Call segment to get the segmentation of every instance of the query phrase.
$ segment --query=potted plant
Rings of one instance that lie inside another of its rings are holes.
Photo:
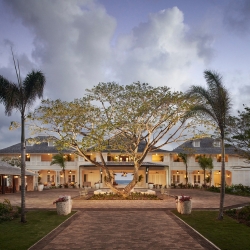
[[[191,214],[192,206],[191,198],[192,199],[190,196],[186,196],[182,195],[180,196],[176,196],[176,201],[177,211],[182,214]]]
[[[41,181],[41,177],[39,175],[38,178],[38,191],[43,191],[44,185]]]
[[[94,183],[96,189],[99,189],[100,187],[100,181]]]
[[[149,189],[153,189],[153,184],[155,183],[150,182],[149,181],[148,186]]]
[[[55,204],[56,204],[57,211],[58,215],[66,215],[70,213],[71,213],[72,205],[72,201],[70,196],[62,195],[64,196],[59,196],[59,198],[52,203]]]

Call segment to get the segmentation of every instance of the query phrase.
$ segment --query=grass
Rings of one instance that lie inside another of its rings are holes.
[[[181,215],[176,210],[172,212],[179,217],[184,221],[217,246],[222,250],[233,250],[237,249],[241,250],[250,249],[250,242],[249,238],[250,232],[250,227],[239,223],[235,220],[224,214],[224,219],[221,221],[217,220],[218,211],[194,211],[189,215]]]
[[[56,211],[28,211],[26,215],[27,223],[21,223],[20,218],[16,218],[11,221],[5,221],[0,224],[0,249],[11,250],[26,250],[39,240],[46,235],[55,228],[72,215],[74,212],[66,216],[59,216]]]

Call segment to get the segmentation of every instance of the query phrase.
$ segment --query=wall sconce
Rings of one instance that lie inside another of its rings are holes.
[[[69,173],[71,174],[72,172],[70,169]]]
[[[6,179],[8,176],[6,175],[2,176]]]
[[[218,171],[219,175],[221,171]]]
[[[50,174],[50,170],[48,170],[47,173]]]
[[[179,171],[177,169],[177,174],[179,174]]]
[[[198,171],[198,175],[200,172],[201,171]]]
[[[19,176],[14,176],[15,179],[19,178],[17,177]]]
[[[27,176],[25,176],[25,179],[27,179]]]
[[[148,174],[148,171],[146,171],[146,174]]]
[[[230,178],[230,175],[228,173],[227,177]]]
[[[126,158],[126,162],[128,162],[128,158]]]

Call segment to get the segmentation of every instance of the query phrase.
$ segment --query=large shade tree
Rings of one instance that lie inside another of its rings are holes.
[[[223,211],[225,192],[225,145],[224,141],[225,137],[225,131],[227,124],[227,120],[229,116],[231,106],[231,102],[228,90],[224,86],[222,81],[222,77],[219,73],[211,71],[205,71],[204,76],[207,84],[207,88],[200,86],[191,86],[187,94],[188,97],[192,96],[197,98],[198,103],[192,107],[189,113],[190,116],[199,113],[210,119],[214,122],[219,134],[221,141],[221,154],[222,158],[221,163],[221,184],[220,201],[220,205],[218,219],[221,220],[223,219]]]
[[[153,87],[148,84],[138,82],[124,86],[113,82],[111,83],[100,83],[95,87],[90,90],[87,90],[87,94],[81,99],[76,99],[71,102],[44,100],[41,107],[36,110],[30,117],[33,122],[33,128],[35,132],[42,131],[49,134],[58,135],[57,147],[60,149],[69,148],[73,149],[75,153],[90,162],[103,171],[105,184],[115,192],[124,196],[128,195],[130,191],[137,183],[139,178],[138,171],[147,154],[172,142],[183,141],[187,139],[188,129],[193,129],[193,121],[185,119],[185,114],[189,108],[190,102],[181,92],[171,92],[168,87]],[[133,163],[133,180],[122,190],[112,185],[112,173],[107,166],[105,158],[102,153],[104,150],[107,152],[117,149],[129,156],[130,161]],[[96,161],[87,157],[90,151],[95,151],[98,155],[100,160]],[[145,144],[143,152],[138,152],[138,148],[141,143]]]
[[[25,167],[26,169],[25,160],[25,156],[26,152],[25,147],[25,129],[26,109],[30,107],[33,104],[37,97],[41,98],[43,94],[43,90],[45,85],[45,78],[44,74],[40,71],[32,71],[26,75],[26,77],[22,80],[18,61],[15,60],[13,53],[12,52],[17,79],[17,83],[12,82],[5,78],[4,76],[0,75],[0,101],[5,107],[5,112],[9,117],[14,109],[18,110],[21,115],[21,149],[20,147],[21,155],[21,222],[26,222],[25,209]]]
[[[246,106],[245,106],[243,111],[238,111],[238,116],[231,117],[230,121],[230,125],[228,129],[227,138],[230,144],[234,146],[237,153],[243,157],[247,159],[248,162],[250,162],[250,108]]]

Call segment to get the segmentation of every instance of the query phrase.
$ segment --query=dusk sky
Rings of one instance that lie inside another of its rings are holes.
[[[242,110],[242,104],[249,105],[250,83],[250,0],[244,0],[108,0],[0,0],[0,74],[12,81],[16,81],[10,46],[12,46],[15,55],[19,61],[23,78],[33,69],[40,70],[45,74],[47,82],[43,98],[58,99],[69,101],[83,96],[86,88],[90,88],[101,82],[115,81],[121,84],[130,84],[137,81],[146,82],[154,86],[168,86],[175,90],[185,91],[192,85],[205,85],[203,74],[204,70],[215,70],[222,75],[224,84],[231,93],[233,108],[231,112],[235,113],[238,109]],[[20,142],[20,129],[9,131],[10,121],[20,121],[20,114],[14,110],[11,117],[5,116],[4,106],[0,103],[0,149]],[[34,107],[40,104],[38,100]]]

